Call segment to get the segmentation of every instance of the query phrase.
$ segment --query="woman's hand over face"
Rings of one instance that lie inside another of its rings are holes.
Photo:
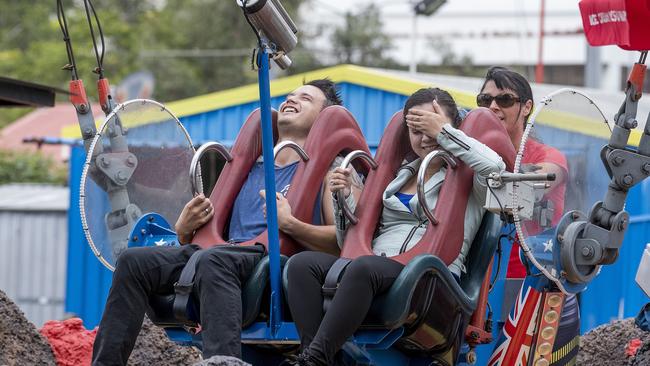
[[[438,104],[436,100],[432,101],[433,111],[424,110],[424,109],[411,108],[405,118],[407,126],[432,138],[436,138],[438,134],[442,131],[443,126],[450,123],[449,119],[443,109]]]

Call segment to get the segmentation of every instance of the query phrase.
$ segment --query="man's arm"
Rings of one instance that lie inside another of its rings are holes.
[[[314,225],[300,221],[292,215],[290,206],[287,200],[280,193],[276,194],[278,209],[278,221],[279,229],[294,239],[308,250],[319,251],[339,256],[340,250],[337,243],[333,212],[333,204],[329,187],[330,181],[330,173],[328,173],[324,182],[321,192],[321,202],[322,212],[324,220],[323,225]],[[358,200],[361,189],[353,184],[352,192]]]
[[[195,231],[209,221],[214,214],[214,210],[209,198],[206,198],[202,193],[192,199],[185,205],[174,226],[180,244],[182,245],[190,243],[192,241]]]

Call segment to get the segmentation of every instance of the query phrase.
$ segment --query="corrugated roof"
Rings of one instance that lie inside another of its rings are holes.
[[[11,211],[67,211],[69,206],[69,187],[40,184],[8,184],[0,186],[0,210]]]

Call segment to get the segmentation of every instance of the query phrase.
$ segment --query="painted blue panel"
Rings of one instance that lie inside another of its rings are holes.
[[[76,315],[83,319],[85,327],[91,329],[98,325],[100,320],[111,283],[112,273],[101,264],[92,251],[83,233],[79,208],[80,177],[85,159],[85,153],[83,147],[74,145],[71,149],[70,164],[70,204],[68,226],[69,235],[68,240],[68,264],[66,284],[65,311]]]

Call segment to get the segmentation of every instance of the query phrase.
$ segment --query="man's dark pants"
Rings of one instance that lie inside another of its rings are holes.
[[[129,248],[119,256],[113,277],[113,281],[94,345],[93,354],[93,365],[126,365],[142,325],[150,294],[165,294],[174,293],[173,285],[179,278],[182,270],[192,254],[201,248],[195,245],[187,245],[179,247],[163,247]],[[210,247],[197,263],[194,285],[194,290],[199,297],[204,359],[214,355],[241,356],[241,328],[242,316],[241,289],[259,261],[265,254],[265,248],[259,245],[249,247],[229,246]]]

